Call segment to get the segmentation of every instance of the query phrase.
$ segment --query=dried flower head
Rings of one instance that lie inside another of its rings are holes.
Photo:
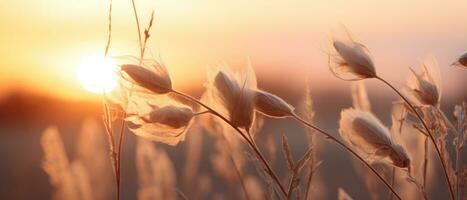
[[[190,121],[194,115],[194,114],[191,108],[185,107],[178,107],[171,105],[167,106],[161,107],[160,108],[156,108],[150,112],[148,116],[142,118],[145,122],[150,123],[158,123],[166,125],[172,128],[178,128],[186,126]]]
[[[408,93],[409,97],[419,105],[427,105],[438,106],[440,101],[441,94],[441,90],[439,70],[436,63],[434,59],[429,60],[425,61],[422,72],[418,73],[411,69],[413,75],[409,79],[407,83],[407,90],[409,90],[404,93]]]
[[[208,82],[206,86],[207,88],[207,94],[208,104],[214,108],[223,115],[228,118],[233,125],[242,128],[249,129],[253,123],[255,115],[254,114],[254,101],[255,95],[254,91],[256,88],[256,80],[255,73],[249,64],[247,66],[233,73],[230,68],[224,67],[221,69],[216,70],[215,75],[209,74]]]
[[[341,39],[333,38],[332,44],[336,52],[329,54],[329,67],[332,73],[337,77],[341,79],[350,81],[376,77],[376,73],[374,65],[369,51],[366,46],[353,40],[349,32],[345,29],[345,36]]]
[[[273,94],[260,90],[256,90],[255,93],[255,109],[261,113],[271,117],[282,118],[290,116],[292,116],[294,108],[286,102],[281,98]]]
[[[369,162],[380,161],[386,161],[398,167],[405,168],[409,166],[410,162],[408,155],[403,147],[395,142],[389,131],[375,116],[370,113],[356,109],[346,109],[341,112],[340,126],[339,131],[342,138],[359,152],[364,155]]]
[[[129,108],[134,108],[135,113],[127,112],[129,116],[125,119],[130,122],[128,125],[131,131],[137,135],[143,137],[156,141],[162,142],[171,145],[175,145],[179,142],[185,140],[186,132],[192,123],[192,120],[195,115],[191,107],[170,99],[171,98],[163,96],[161,97],[153,97],[152,101],[143,100],[131,102]],[[159,101],[154,100],[159,98]]]
[[[462,67],[467,68],[467,52],[466,52],[462,54],[452,65]]]
[[[164,65],[154,60],[145,60],[141,65],[125,64],[121,66],[121,70],[125,72],[131,79],[133,81],[138,85],[154,93],[159,94],[164,94],[170,92],[172,89],[172,85],[171,80],[167,71]]]

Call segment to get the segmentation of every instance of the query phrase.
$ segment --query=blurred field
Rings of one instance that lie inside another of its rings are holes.
[[[100,103],[63,100],[37,94],[17,92],[4,99],[0,105],[1,114],[0,119],[0,160],[4,161],[0,167],[0,195],[2,199],[50,199],[53,190],[46,174],[41,167],[43,155],[39,140],[42,132],[50,125],[57,125],[65,144],[68,155],[72,158],[75,152],[76,144],[83,121],[87,118],[91,118],[100,123],[101,115]],[[350,155],[330,142],[320,143],[319,158],[324,161],[319,170],[319,178],[326,186],[324,190],[319,191],[321,197],[328,199],[336,199],[336,192],[338,187],[343,187],[354,199],[368,199],[369,195],[364,185],[364,180],[356,174],[350,161]],[[338,93],[334,91],[318,92],[312,90],[316,112],[316,123],[325,129],[337,134],[338,115],[340,110],[351,105],[350,95]],[[306,146],[303,128],[291,120],[267,120],[261,134],[273,134],[277,145],[279,145],[281,134],[285,133],[289,138],[293,154],[297,157],[305,152]],[[135,135],[127,131],[123,159],[123,183],[122,198],[127,199],[135,199],[138,185],[135,163]],[[215,175],[209,163],[209,153],[213,150],[212,139],[205,135],[203,141],[203,154],[199,171],[208,174],[213,180],[210,196],[219,193],[225,193],[226,187],[224,182]],[[191,137],[188,133],[188,140],[175,147],[169,146],[158,143],[153,143],[167,150],[174,164],[177,174],[177,186],[184,190],[190,190],[183,183],[183,169],[185,165],[186,145]],[[376,95],[369,93],[370,97],[374,104],[375,112],[381,116],[385,123],[389,123],[389,111],[390,101],[383,95]],[[430,187],[430,194],[435,200],[447,196],[442,176],[438,172],[439,176],[434,178]],[[283,156],[279,149],[274,167],[280,175],[284,175],[287,169],[283,160]],[[452,110],[453,102],[467,98],[466,94],[459,95],[458,99],[445,99],[443,106],[446,110]],[[279,95],[283,94],[291,97],[290,101],[298,103],[301,99],[301,94],[282,91]],[[251,167],[247,167],[249,173],[256,174],[255,169]],[[382,186],[380,186],[380,191],[385,191]],[[101,129],[100,134],[105,135]]]

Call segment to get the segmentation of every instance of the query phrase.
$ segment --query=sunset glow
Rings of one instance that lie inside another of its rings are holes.
[[[95,93],[109,92],[115,88],[117,84],[116,66],[111,59],[98,56],[90,56],[85,58],[84,58],[78,66],[77,71],[77,76],[80,83],[83,88],[90,92]]]

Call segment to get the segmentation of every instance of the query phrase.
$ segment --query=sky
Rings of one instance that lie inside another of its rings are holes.
[[[182,1],[158,0],[147,1],[135,0],[142,26],[146,27],[152,10],[155,10],[155,21],[146,57],[161,57],[168,67],[175,87],[188,89],[201,87],[205,78],[206,70],[221,61],[236,64],[244,63],[250,57],[259,79],[297,88],[303,85],[308,76],[317,91],[349,85],[332,76],[326,65],[326,53],[329,48],[329,40],[336,26],[345,25],[359,41],[367,45],[373,56],[379,74],[399,86],[406,81],[409,66],[417,68],[426,57],[435,56],[440,64],[443,82],[443,91],[446,96],[457,95],[465,88],[467,71],[449,66],[457,56],[467,50],[467,15],[465,11],[467,1],[406,1],[402,0],[384,1],[357,1],[319,0],[297,1],[243,1]],[[24,89],[74,99],[91,99],[97,96],[85,91],[80,85],[76,76],[76,68],[81,60],[91,55],[103,55],[107,34],[108,1],[82,0],[64,1],[60,0],[12,1],[0,1],[0,95],[16,89]],[[114,0],[113,13],[111,56],[138,55],[137,32],[130,1]],[[371,84],[370,90],[381,89]]]

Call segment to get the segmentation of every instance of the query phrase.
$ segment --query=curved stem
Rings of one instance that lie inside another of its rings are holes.
[[[423,170],[423,177],[422,182],[423,180],[422,184],[423,188],[427,188],[426,187],[427,180],[426,182],[427,177],[428,161],[428,137],[425,137],[424,144],[424,153]]]
[[[314,129],[325,136],[327,138],[333,141],[339,145],[344,148],[357,158],[369,168],[386,186],[398,199],[402,199],[401,198],[389,183],[377,172],[374,168],[352,149],[342,142],[335,137],[331,135],[325,131],[309,123],[294,113],[292,113],[294,119],[309,127]]]
[[[136,22],[138,34],[138,38],[140,49],[140,53],[142,58],[142,51],[143,53],[142,46],[143,48],[142,41],[140,27],[139,19],[137,13],[136,6],[134,0],[131,0],[134,14]]]
[[[277,176],[272,169],[262,154],[256,146],[247,137],[239,128],[234,125],[227,119],[216,111],[211,108],[198,100],[196,98],[192,97],[191,96],[177,91],[174,90],[170,91],[185,98],[193,102],[198,104],[211,112],[211,113],[219,118],[225,122],[238,132],[241,136],[248,144],[260,160],[265,166],[272,179],[274,180],[280,189],[282,194],[286,197],[287,195],[286,191],[280,182],[279,178]]]
[[[434,147],[435,147],[438,157],[439,158],[442,165],[443,170],[446,181],[448,185],[449,190],[451,199],[453,200],[455,199],[453,190],[451,182],[448,174],[446,165],[443,158],[440,150],[437,144],[431,131],[423,119],[417,111],[415,107],[410,103],[408,99],[403,95],[393,86],[388,82],[380,77],[376,77],[376,78],[384,83],[388,86],[403,99],[414,112],[419,120],[420,120],[429,137],[432,142]]]

